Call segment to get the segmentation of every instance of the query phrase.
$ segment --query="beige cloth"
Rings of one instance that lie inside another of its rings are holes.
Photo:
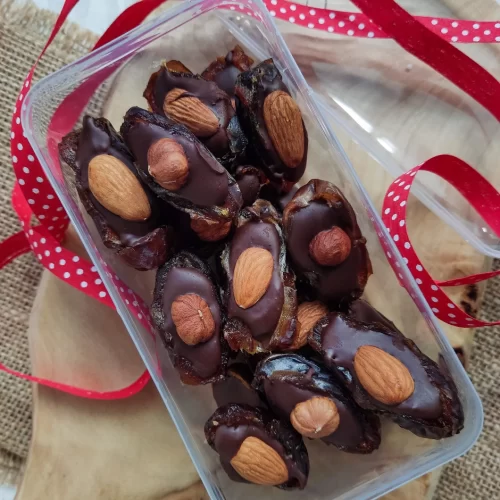
[[[0,241],[21,229],[10,202],[11,191],[14,180],[10,152],[10,131],[11,113],[24,78],[43,48],[54,23],[54,15],[44,13],[29,3],[0,0],[0,62],[1,66],[0,87],[0,198]],[[29,372],[30,367],[26,334],[29,316],[42,268],[31,253],[19,258],[0,272],[0,310],[2,326],[0,330],[0,360],[12,368],[24,372]],[[31,430],[32,409],[30,384],[0,372],[0,469],[17,471],[27,454]],[[56,39],[38,67],[35,81],[88,52],[97,37],[69,24]],[[4,473],[0,472],[0,482],[7,479]]]
[[[21,229],[10,206],[10,193],[14,177],[11,168],[9,135],[11,111],[24,76],[42,49],[54,21],[53,15],[43,13],[28,3],[21,11],[11,0],[0,0],[0,59],[2,66],[0,93],[0,212],[1,219],[0,240]],[[475,352],[471,362],[471,376],[483,400],[486,415],[485,428],[477,446],[463,458],[452,463],[446,469],[435,496],[442,500],[496,497],[500,479],[500,447],[497,425],[498,388],[497,381],[500,374],[500,328],[490,328],[477,332]],[[30,371],[26,336],[29,314],[42,268],[31,254],[19,258],[0,273],[0,307],[2,322],[0,333],[0,359],[13,368],[25,372]],[[31,393],[30,384],[0,373],[0,469],[17,472],[27,454],[31,430]],[[43,76],[87,52],[95,40],[93,35],[74,26],[66,27],[64,32],[58,36],[39,66],[36,77]],[[487,319],[500,318],[500,285],[492,282],[488,288],[482,315]],[[13,473],[6,479],[0,471],[0,484],[7,479],[13,480]]]

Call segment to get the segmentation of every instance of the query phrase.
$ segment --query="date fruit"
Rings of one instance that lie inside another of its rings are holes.
[[[183,65],[178,61],[171,61],[166,63],[156,72],[152,74],[145,90],[144,95],[152,111],[187,127],[194,135],[200,139],[225,167],[229,168],[233,165],[234,161],[243,157],[247,144],[247,140],[240,127],[239,122],[229,95],[216,84],[190,72],[182,70]]]
[[[281,75],[270,58],[250,70],[242,73],[237,78],[235,90],[237,110],[241,125],[249,140],[257,165],[262,165],[266,175],[279,193],[288,192],[304,173],[307,159],[308,138],[301,112],[282,80]]]
[[[359,406],[386,415],[402,427],[421,437],[439,439],[459,433],[463,426],[464,415],[455,385],[448,375],[442,372],[436,363],[421,352],[412,340],[406,338],[399,330],[378,322],[362,323],[349,314],[332,312],[317,323],[309,340],[309,344],[322,356],[325,366],[332,371],[350,392]]]
[[[366,246],[366,242],[361,233],[352,207],[337,187],[326,181],[314,179],[299,189],[285,208],[283,214],[283,224],[289,256],[294,270],[309,296],[334,307],[345,306],[362,295],[368,278],[373,273]]]
[[[235,181],[200,141],[183,126],[163,117],[135,107],[128,111],[121,129],[122,136],[136,158],[137,171],[146,184],[160,197],[178,209],[189,214],[191,221],[191,228],[203,241],[218,241],[227,235],[242,203],[241,193]]]
[[[288,269],[279,216],[274,208],[268,201],[258,199],[252,206],[241,211],[233,238],[226,246],[222,256],[222,264],[228,280],[226,296],[228,319],[224,328],[224,335],[232,350],[242,350],[252,354],[278,349],[282,350],[291,347],[297,333],[296,322],[296,296],[294,275]]]
[[[300,435],[290,426],[275,418],[266,410],[242,404],[228,404],[217,409],[205,424],[205,435],[208,443],[220,456],[221,465],[232,480],[276,487],[283,489],[302,489],[306,486],[309,472],[309,460],[306,448]]]
[[[317,363],[298,354],[276,354],[268,357],[259,363],[256,369],[253,386],[264,394],[271,409],[280,417],[291,422],[292,426],[303,436],[313,439],[322,439],[325,443],[333,445],[343,451],[366,454],[375,451],[380,446],[380,419],[372,412],[361,409],[328,371]]]
[[[234,96],[236,79],[239,74],[250,69],[254,62],[252,58],[247,55],[239,45],[236,45],[234,49],[227,53],[225,57],[219,57],[206,68],[201,75],[206,80],[213,81],[224,91],[230,96]]]
[[[163,264],[171,252],[173,236],[171,230],[166,223],[169,210],[140,179],[134,167],[134,158],[108,120],[101,118],[95,119],[86,115],[81,129],[72,132],[63,138],[59,146],[60,157],[75,173],[76,188],[83,205],[93,220],[105,246],[113,250],[129,265],[139,270],[151,270]]]
[[[151,313],[154,325],[170,354],[183,382],[190,385],[205,384],[223,379],[228,358],[228,349],[222,335],[222,327],[224,318],[218,290],[206,264],[193,254],[184,251],[179,253],[158,270]]]

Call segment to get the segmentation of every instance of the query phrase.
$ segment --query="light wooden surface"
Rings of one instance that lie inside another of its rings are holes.
[[[126,401],[112,402],[98,402],[78,399],[44,388],[35,388],[34,437],[23,483],[18,496],[18,500],[100,498],[105,500],[124,499],[198,499],[205,494],[173,425],[154,388],[150,385],[140,394]],[[30,339],[34,373],[96,388],[114,388],[125,385],[140,373],[142,365],[121,323],[113,312],[45,273],[40,287],[30,330]],[[408,206],[410,234],[420,257],[438,278],[452,278],[486,269],[490,265],[489,260],[478,254],[417,200],[412,199]],[[343,144],[377,207],[381,206],[383,194],[391,179],[372,158],[344,137]],[[314,77],[315,54],[321,54],[320,63],[328,62],[335,55],[322,37],[313,39],[296,32],[287,34],[287,41],[306,76]],[[421,500],[431,496],[439,474],[437,470],[386,496],[391,500]],[[111,94],[105,115],[118,123],[128,105],[129,93],[121,89]],[[472,341],[471,332],[442,325],[452,344],[469,352]],[[471,298],[470,290],[455,289],[450,294],[455,300],[468,302],[476,310],[483,291],[479,288],[475,298]],[[461,123],[447,120],[448,134],[446,141],[453,141],[453,131],[460,132]],[[471,5],[479,2],[448,1],[470,15]],[[218,45],[203,47],[207,53],[213,53]],[[395,115],[392,125],[395,129],[402,128]],[[344,55],[355,46],[342,45]],[[350,9],[337,1],[332,7]],[[376,117],[376,101],[371,110]],[[153,68],[141,67],[142,72]]]

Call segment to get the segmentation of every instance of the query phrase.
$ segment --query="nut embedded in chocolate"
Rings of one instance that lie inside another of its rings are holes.
[[[167,119],[136,107],[127,112],[121,130],[124,139],[136,158],[136,165],[139,175],[156,194],[175,207],[189,214],[191,221],[191,227],[203,241],[218,241],[227,235],[242,203],[241,194],[235,181],[200,141],[183,126],[174,123]],[[159,184],[164,175],[169,176],[173,171],[174,190],[167,188],[165,183]],[[184,181],[183,171],[186,166],[188,170],[187,177]]]
[[[366,247],[366,242],[361,233],[352,207],[337,187],[326,181],[314,179],[298,190],[292,199],[286,206],[283,213],[283,224],[287,245],[288,254],[293,268],[309,296],[324,302],[335,307],[347,305],[361,295],[372,271],[371,264]]]
[[[167,138],[163,138],[153,143],[147,152],[148,172],[158,185],[170,191],[177,191],[186,183],[189,172],[188,160],[181,145],[173,139]]]
[[[151,313],[154,325],[171,355],[174,364],[183,382],[192,385],[214,382],[223,379],[229,351],[222,336],[222,327],[224,318],[218,291],[206,264],[193,254],[184,251],[179,253],[158,270]]]
[[[227,277],[228,284],[226,292],[228,319],[224,328],[224,335],[232,350],[241,350],[252,353],[289,348],[293,343],[297,333],[296,322],[296,296],[294,275],[288,269],[283,239],[278,214],[269,202],[258,199],[252,206],[241,211],[233,238],[226,246],[222,256],[222,264]]]
[[[306,345],[308,341],[308,337],[314,326],[320,319],[328,314],[328,309],[324,304],[319,301],[315,301],[311,302],[304,302],[299,305],[297,309],[297,334],[293,344],[290,348],[290,350],[296,350]]]
[[[235,113],[230,97],[214,83],[191,73],[175,70],[181,66],[167,63],[156,72],[152,74],[145,90],[144,95],[152,111],[157,114],[167,117],[177,123],[185,125],[191,132],[204,142],[206,146],[227,168],[231,168],[235,161],[243,157],[247,144],[247,140],[240,127],[238,118]]]
[[[399,425],[422,437],[439,439],[459,433],[463,426],[463,412],[456,388],[452,380],[445,373],[441,372],[437,364],[422,353],[414,343],[395,328],[391,328],[380,323],[363,323],[348,314],[332,312],[317,323],[309,337],[309,344],[322,356],[324,364],[332,371],[350,392],[359,406],[385,414]]]
[[[103,118],[95,119],[86,115],[83,121],[82,129],[74,131],[64,137],[59,145],[59,153],[62,160],[72,168],[75,173],[75,186],[85,209],[92,218],[105,246],[113,250],[129,265],[139,270],[153,269],[163,264],[171,251],[173,236],[166,224],[168,217],[168,206],[158,199],[150,189],[138,177],[134,165],[134,158],[108,120]]]
[[[275,486],[282,489],[302,489],[306,486],[309,472],[309,461],[307,451],[301,437],[288,425],[278,420],[265,410],[242,404],[229,404],[217,409],[205,424],[205,436],[209,445],[219,454],[221,464],[231,479],[260,485]]]
[[[243,207],[250,206],[258,199],[262,187],[268,185],[268,180],[260,169],[249,165],[239,166],[234,173],[234,177],[240,189],[243,200]]]
[[[238,76],[235,89],[238,115],[243,129],[249,139],[257,164],[262,166],[267,177],[279,193],[289,191],[292,187],[302,176],[306,167],[308,143],[307,132],[303,122],[300,110],[290,94],[271,58],[250,70],[242,73]]]
[[[289,420],[295,429],[305,437],[313,439],[322,439],[325,443],[334,445],[341,450],[353,453],[371,453],[380,446],[380,423],[378,417],[371,412],[361,409],[328,371],[318,363],[297,354],[276,354],[268,357],[259,363],[255,371],[253,386],[264,395],[271,409],[282,419]]]
[[[236,45],[234,49],[227,53],[225,57],[219,57],[214,61],[202,72],[201,76],[206,80],[214,81],[218,86],[230,96],[234,96],[235,84],[237,77],[241,72],[249,70],[255,61],[246,54],[240,46]]]

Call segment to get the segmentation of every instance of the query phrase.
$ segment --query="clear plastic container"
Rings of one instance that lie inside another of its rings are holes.
[[[477,394],[398,253],[359,179],[344,153],[271,18],[260,0],[233,2],[199,0],[181,4],[112,43],[68,66],[39,82],[25,99],[22,119],[26,134],[100,274],[127,328],[147,366],[211,497],[216,498],[253,498],[260,495],[265,498],[356,499],[375,498],[464,453],[476,441],[482,426],[482,408]],[[191,387],[182,385],[160,342],[156,343],[130,312],[107,272],[110,268],[149,303],[153,291],[154,273],[140,273],[127,268],[105,248],[75,195],[72,178],[54,157],[54,145],[61,140],[62,131],[47,126],[51,115],[64,98],[83,82],[96,75],[107,75],[106,83],[100,92],[112,92],[113,105],[105,108],[108,117],[117,128],[125,111],[133,105],[147,105],[141,95],[150,73],[165,59],[180,59],[194,71],[201,71],[209,61],[231,49],[238,42],[259,60],[262,56],[273,57],[302,112],[310,138],[308,168],[304,181],[314,177],[328,179],[341,188],[355,209],[361,229],[367,240],[374,270],[364,296],[388,317],[430,357],[436,360],[440,357],[447,366],[458,388],[465,414],[465,427],[458,436],[439,441],[421,439],[387,421],[383,422],[383,444],[379,450],[368,456],[346,454],[312,441],[307,443],[311,461],[311,472],[307,489],[285,493],[275,488],[267,488],[231,482],[221,469],[217,456],[204,441],[203,425],[215,408],[210,387]],[[392,257],[400,268],[400,275],[409,293],[398,284],[379,240],[379,236],[387,242]],[[226,21],[236,17],[230,10],[219,10],[221,6],[234,8],[238,12],[249,9],[253,15],[238,14],[238,28],[229,30]],[[264,54],[256,53],[247,35],[259,32],[259,46],[265,50]],[[200,50],[205,57],[200,65]]]

